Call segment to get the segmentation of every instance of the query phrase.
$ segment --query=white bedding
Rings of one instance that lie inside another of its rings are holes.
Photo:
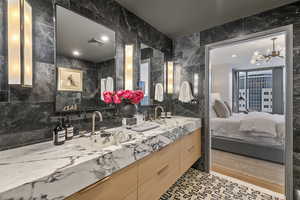
[[[285,120],[284,115],[277,115],[265,113],[260,113],[254,112],[249,114],[239,113],[233,113],[232,117],[226,118],[212,118],[210,124],[212,134],[216,136],[230,137],[231,138],[240,139],[249,141],[250,140],[258,142],[274,144],[284,144],[285,130]]]

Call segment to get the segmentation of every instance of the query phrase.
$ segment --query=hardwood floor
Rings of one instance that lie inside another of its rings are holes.
[[[284,194],[284,166],[279,164],[274,163],[260,160],[238,155],[221,151],[216,150],[212,150],[212,171],[244,181],[279,193]]]

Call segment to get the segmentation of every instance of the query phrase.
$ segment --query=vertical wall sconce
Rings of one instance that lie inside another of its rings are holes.
[[[125,45],[125,73],[125,90],[133,90],[133,53],[134,45]]]
[[[20,42],[21,30],[20,31],[21,25],[20,12],[21,2],[18,0],[9,0],[8,2],[7,0],[8,12],[8,67],[9,65],[8,72],[8,83],[11,84],[21,84],[21,46]]]
[[[166,94],[167,90],[167,64],[165,61],[164,66],[164,91]]]
[[[32,70],[33,63],[32,62],[32,9],[29,3],[25,1],[24,2],[24,27],[24,36],[23,34],[24,40],[24,47],[23,45],[24,52],[24,56],[23,75],[23,86],[32,86],[33,75]]]
[[[11,85],[21,85],[25,87],[32,87],[32,9],[30,5],[24,0],[7,0],[8,16],[8,78],[8,83]]]
[[[198,96],[199,92],[199,75],[200,74],[196,73],[194,75],[194,96]]]
[[[174,64],[171,60],[170,62],[169,60],[167,69],[168,73],[167,72],[168,79],[168,94],[173,94],[174,82]]]

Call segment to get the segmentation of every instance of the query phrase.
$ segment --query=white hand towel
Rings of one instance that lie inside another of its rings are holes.
[[[106,91],[114,91],[114,81],[112,77],[107,77],[106,84]]]
[[[103,92],[107,91],[106,90],[106,79],[101,79],[101,100],[104,100]]]
[[[155,86],[155,100],[159,102],[163,102],[164,98],[164,93],[163,84],[159,83],[158,82]]]
[[[179,94],[179,101],[186,103],[187,103],[191,102],[194,98],[192,94],[192,92],[190,84],[188,81],[184,81],[181,85],[180,91]]]

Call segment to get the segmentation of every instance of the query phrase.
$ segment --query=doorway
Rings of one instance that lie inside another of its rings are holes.
[[[206,152],[210,152],[206,157],[206,167],[209,172],[213,171],[271,190],[285,194],[287,199],[292,199],[293,190],[292,181],[292,95],[293,76],[292,57],[292,25],[278,28],[233,39],[206,45],[206,95],[206,113],[205,120]],[[275,183],[272,179],[276,179]]]

